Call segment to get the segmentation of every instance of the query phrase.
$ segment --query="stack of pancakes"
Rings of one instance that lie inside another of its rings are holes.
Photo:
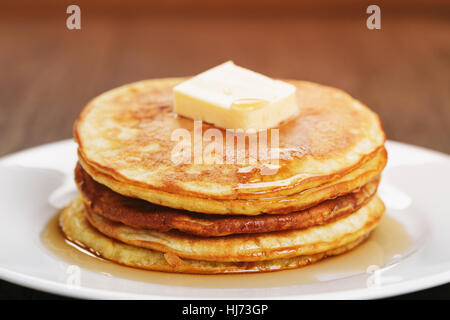
[[[177,142],[170,138],[175,129],[185,129],[194,136],[194,121],[172,113],[172,88],[185,79],[171,78],[144,81],[123,86],[100,95],[89,103],[78,118],[74,129],[79,161],[75,170],[75,179],[81,195],[62,211],[60,221],[62,229],[68,239],[104,258],[125,265],[152,270],[192,273],[223,273],[272,271],[299,267],[350,250],[365,240],[379,222],[384,212],[384,205],[376,194],[381,172],[386,164],[385,136],[378,117],[365,106],[344,92],[337,89],[301,81],[288,81],[297,87],[299,113],[297,117],[279,126],[279,168],[272,174],[263,174],[259,164],[175,163],[171,157]],[[213,126],[203,123],[203,132]]]

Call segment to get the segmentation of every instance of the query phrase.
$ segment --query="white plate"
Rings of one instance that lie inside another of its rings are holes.
[[[163,299],[195,298],[218,299],[256,298],[309,299],[358,299],[386,297],[415,291],[450,282],[450,167],[450,157],[444,154],[395,142],[388,142],[389,163],[384,173],[379,192],[387,207],[387,214],[401,224],[411,239],[411,245],[377,270],[368,268],[367,272],[347,273],[329,271],[311,282],[303,284],[285,282],[287,277],[301,277],[303,269],[255,275],[197,276],[152,273],[153,278],[161,276],[162,282],[143,282],[116,277],[103,272],[96,272],[81,268],[80,286],[69,285],[70,264],[56,256],[43,245],[40,235],[47,221],[66,203],[75,195],[75,188],[72,178],[72,171],[76,162],[76,145],[71,141],[62,141],[20,152],[0,159],[0,278],[21,285],[57,294],[75,297],[92,298],[138,299],[142,298]],[[179,281],[180,277],[195,277],[189,286]],[[208,287],[195,287],[197,279],[209,283]],[[224,288],[227,279],[232,283],[243,284]],[[322,266],[331,262],[321,261]]]

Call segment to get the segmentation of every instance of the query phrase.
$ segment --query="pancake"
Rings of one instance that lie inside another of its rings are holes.
[[[289,196],[268,198],[249,200],[223,200],[196,198],[175,194],[171,194],[155,190],[149,193],[147,187],[128,185],[114,179],[107,175],[96,170],[85,163],[82,157],[78,159],[83,168],[93,179],[120,194],[130,197],[138,198],[161,205],[173,208],[209,214],[236,215],[259,215],[264,213],[273,214],[284,214],[298,211],[306,209],[326,200],[335,198],[357,190],[380,175],[387,162],[387,155],[384,148],[379,150],[373,159],[338,180]]]
[[[199,236],[220,236],[245,233],[257,233],[308,228],[312,226],[325,224],[339,218],[347,216],[357,210],[375,195],[379,180],[378,178],[370,182],[355,192],[330,200],[325,201],[307,210],[281,215],[261,215],[253,217],[243,216],[226,217],[218,215],[206,215],[160,206],[138,199],[123,196],[94,181],[78,163],[75,170],[75,181],[83,197],[84,202],[89,206],[90,211],[116,222],[120,222],[126,225],[146,229],[154,229],[165,232],[174,229]]]
[[[221,262],[181,259],[173,255],[125,244],[105,236],[92,227],[87,220],[83,206],[81,201],[75,200],[67,207],[62,212],[60,216],[60,225],[63,232],[69,240],[103,258],[124,265],[137,268],[158,271],[184,273],[207,274],[243,273],[266,272],[297,268],[313,263],[330,256],[341,254],[350,250],[365,240],[367,235],[361,237],[352,242],[340,247],[330,250],[312,255],[305,255],[289,258],[251,262]]]
[[[175,231],[162,232],[154,230],[134,228],[123,224],[114,222],[92,212],[89,207],[85,206],[86,215],[91,225],[105,235],[125,243],[136,246],[174,254],[179,257],[198,260],[234,262],[241,261],[258,261],[285,258],[301,255],[309,255],[333,249],[354,241],[372,230],[378,223],[384,212],[384,205],[378,197],[374,197],[364,206],[349,216],[327,224],[306,229],[254,234],[233,235],[221,237],[199,237]],[[83,202],[81,197],[77,201]]]
[[[279,126],[279,168],[274,174],[264,175],[260,169],[265,164],[261,159],[254,165],[232,163],[228,164],[203,163],[175,164],[171,159],[171,154],[178,142],[170,139],[175,129],[184,129],[193,135],[193,120],[178,116],[172,112],[172,87],[184,79],[177,78],[141,81],[108,91],[90,102],[77,120],[74,129],[75,139],[79,146],[79,157],[84,169],[97,181],[119,193],[171,207],[207,213],[228,214],[285,213],[303,209],[326,199],[347,193],[362,186],[379,174],[386,162],[386,154],[383,146],[385,137],[378,117],[365,106],[341,90],[301,81],[289,81],[296,86],[300,111],[297,117]],[[347,181],[343,190],[328,191],[320,196],[305,197],[299,202],[298,195],[326,185],[331,186],[346,177]],[[279,198],[283,201],[270,201],[255,207],[254,200]],[[214,127],[204,122],[203,132]],[[349,177],[356,171],[360,172],[358,176]],[[245,154],[248,163],[248,149]]]

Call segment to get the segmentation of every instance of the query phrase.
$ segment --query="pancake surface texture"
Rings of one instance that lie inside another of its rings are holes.
[[[60,224],[63,232],[69,240],[83,246],[99,256],[111,261],[124,265],[139,268],[158,271],[189,273],[209,274],[232,273],[263,272],[283,270],[301,267],[316,262],[329,256],[338,255],[350,250],[362,242],[368,236],[365,235],[351,242],[339,247],[323,252],[311,255],[302,255],[290,258],[286,258],[253,262],[219,262],[185,259],[181,259],[176,256],[149,249],[142,248],[126,244],[107,237],[99,232],[89,224],[86,218],[86,214],[81,199],[75,199],[71,204],[62,211],[60,218]]]
[[[386,163],[386,153],[383,146],[385,138],[378,117],[361,103],[340,90],[302,81],[289,81],[296,86],[300,111],[299,116],[279,126],[279,168],[275,174],[263,175],[260,169],[264,164],[259,162],[255,165],[202,163],[176,164],[171,160],[171,155],[178,142],[170,138],[175,129],[185,129],[194,137],[194,121],[172,114],[172,88],[184,78],[149,80],[123,86],[105,93],[91,101],[83,111],[75,125],[74,132],[79,148],[80,163],[92,178],[119,193],[171,207],[206,213],[233,214],[288,213],[310,207],[322,201],[345,194],[364,185],[380,174]],[[203,123],[203,133],[213,126]],[[225,130],[221,130],[225,138]]]
[[[288,214],[278,215],[260,215],[252,217],[244,216],[238,216],[226,217],[222,215],[205,215],[156,205],[143,200],[123,196],[94,181],[78,163],[75,172],[75,180],[84,200],[91,212],[95,213],[115,222],[121,222],[126,225],[146,229],[155,229],[163,232],[175,229],[183,232],[200,236],[222,236],[231,234],[252,233],[257,233],[308,228],[309,227],[328,223],[336,219],[349,215],[368,202],[376,192],[379,179],[375,179],[364,186],[359,190],[337,198],[325,201],[309,209]]]

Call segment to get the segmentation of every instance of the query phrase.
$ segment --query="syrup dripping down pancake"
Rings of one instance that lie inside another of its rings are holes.
[[[207,237],[212,236],[222,236],[231,234],[256,233],[309,228],[309,227],[328,223],[339,218],[344,217],[352,213],[368,202],[376,193],[379,179],[377,178],[365,185],[359,190],[337,198],[325,201],[309,209],[288,214],[278,215],[239,216],[225,217],[221,215],[205,215],[156,205],[143,200],[123,196],[96,182],[84,171],[82,167],[78,164],[75,170],[75,180],[85,202],[92,212],[113,221],[122,223],[133,227],[163,231],[168,231],[174,229],[190,234]]]
[[[387,159],[386,151],[382,147],[372,158],[362,165],[339,179],[321,185],[289,196],[285,196],[246,200],[220,200],[208,198],[197,198],[176,194],[172,194],[157,190],[149,192],[147,187],[138,186],[131,185],[118,181],[88,165],[80,155],[79,162],[90,177],[114,191],[125,196],[137,198],[153,203],[168,207],[209,214],[232,215],[243,215],[254,216],[264,214],[285,214],[307,209],[326,200],[335,198],[357,190],[379,176],[385,166]]]

